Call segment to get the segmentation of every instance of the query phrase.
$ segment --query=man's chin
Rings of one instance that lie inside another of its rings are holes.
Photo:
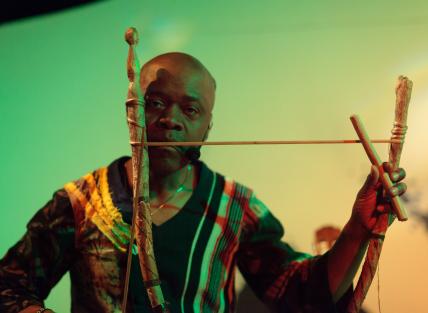
[[[156,146],[154,147],[150,147],[149,150],[154,153],[164,153],[168,151],[171,152],[175,153],[178,152],[176,148],[172,146]]]
[[[182,167],[185,162],[183,155],[179,151],[173,147],[150,147],[149,151],[150,163],[150,167],[155,170],[159,172],[172,172],[178,170]]]

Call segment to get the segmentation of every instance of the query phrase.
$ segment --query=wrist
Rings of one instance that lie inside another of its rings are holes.
[[[351,218],[345,226],[343,230],[344,234],[350,237],[354,240],[357,240],[363,242],[369,241],[369,240],[371,236],[371,231],[368,229],[360,222],[351,217]]]

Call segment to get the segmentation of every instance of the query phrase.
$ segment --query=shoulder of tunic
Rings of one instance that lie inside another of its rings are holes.
[[[89,229],[95,227],[105,235],[120,251],[125,252],[130,238],[130,225],[124,222],[121,214],[118,208],[114,205],[108,180],[108,167],[102,167],[64,185],[64,188],[70,199],[76,221],[76,233],[83,234]]]

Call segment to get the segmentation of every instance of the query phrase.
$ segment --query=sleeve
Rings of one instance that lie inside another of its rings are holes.
[[[27,225],[27,230],[23,237],[12,247],[0,261],[0,312],[9,313],[18,312],[31,305],[42,305],[52,288],[61,278],[68,269],[72,260],[74,245],[74,235],[75,231],[73,213],[66,191],[62,189],[54,193],[52,199],[42,208],[37,212]]]
[[[249,285],[258,297],[275,311],[280,312],[345,312],[346,305],[351,295],[352,287],[335,305],[329,287],[327,268],[327,255],[313,257],[307,254],[295,251],[290,245],[281,241],[284,231],[279,221],[274,217],[263,203],[253,195],[244,213],[244,224],[237,261],[241,272]]]

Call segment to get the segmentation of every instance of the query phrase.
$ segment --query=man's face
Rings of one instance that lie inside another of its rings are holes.
[[[211,113],[214,102],[214,85],[213,81],[207,72],[191,63],[167,60],[155,62],[144,69],[141,75],[141,86],[145,95],[147,136],[149,141],[200,141],[204,140],[208,132],[211,119]],[[173,147],[150,147],[149,152],[151,165],[159,170],[172,171],[179,169],[187,162],[183,154]]]

